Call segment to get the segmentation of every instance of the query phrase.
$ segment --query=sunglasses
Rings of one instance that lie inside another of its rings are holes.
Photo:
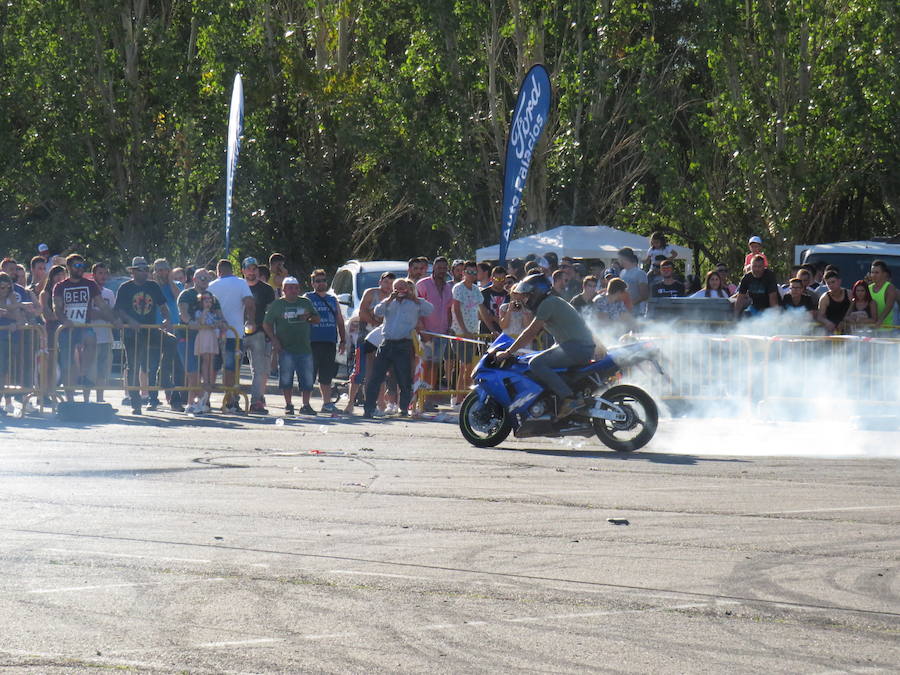
[[[314,283],[327,283],[327,280],[323,278],[321,279],[316,279],[315,278]]]
[[[467,269],[466,271],[465,269],[465,274],[470,275],[476,275],[478,271],[474,270]]]
[[[76,269],[82,269],[86,267],[86,264],[82,262],[73,262],[70,266]]]

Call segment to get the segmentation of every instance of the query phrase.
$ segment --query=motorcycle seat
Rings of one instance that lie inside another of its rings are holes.
[[[565,375],[577,375],[583,373],[592,372],[609,367],[616,367],[610,356],[607,356],[599,360],[592,360],[586,365],[554,369],[554,371]]]

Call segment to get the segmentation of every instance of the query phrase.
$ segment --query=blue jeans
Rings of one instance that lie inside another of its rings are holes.
[[[287,352],[283,350],[279,353],[279,387],[283,390],[292,388],[294,376],[296,372],[300,391],[312,391],[314,382],[313,371],[313,357],[311,353],[303,354]]]
[[[532,378],[551,390],[560,398],[567,398],[573,395],[572,389],[554,368],[565,368],[586,365],[590,362],[595,350],[594,343],[590,344],[572,341],[558,343],[534,356],[529,362],[530,374]]]
[[[178,333],[178,351],[181,361],[185,368],[186,373],[194,374],[199,372],[199,359],[194,353],[194,349],[197,333],[197,331],[185,330],[182,332]]]
[[[226,338],[222,356],[224,371],[235,371],[236,367],[238,364],[236,359],[240,354],[240,352],[236,352],[237,340],[234,338]]]
[[[366,392],[364,409],[367,414],[373,413],[376,407],[379,389],[385,380],[388,369],[392,369],[399,389],[399,407],[401,411],[407,410],[412,399],[412,341],[408,339],[399,340],[385,340],[377,350],[371,375],[366,384]]]

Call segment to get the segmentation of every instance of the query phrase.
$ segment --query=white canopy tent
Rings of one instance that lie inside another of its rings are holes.
[[[575,258],[599,258],[608,263],[616,256],[618,250],[624,247],[631,247],[641,260],[649,247],[649,242],[647,237],[605,226],[586,226],[564,225],[542,232],[512,240],[508,249],[507,258],[524,258],[531,253],[540,256],[547,252],[555,252],[559,257],[568,256]],[[476,260],[499,260],[499,244],[482,248],[476,251]],[[689,248],[672,244],[680,259],[684,260],[687,274],[692,273],[693,251]]]

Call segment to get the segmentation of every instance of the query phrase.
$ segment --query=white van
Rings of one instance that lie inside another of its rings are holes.
[[[345,320],[357,313],[362,295],[367,289],[379,286],[381,275],[387,271],[393,272],[398,278],[406,277],[408,270],[408,262],[393,260],[373,261],[349,260],[336,271],[332,281],[330,292],[336,296],[341,306]]]
[[[898,243],[888,243],[888,241],[866,240],[795,246],[794,264],[814,263],[820,261],[838,266],[843,286],[850,288],[857,280],[863,279],[867,275],[874,260],[883,260],[891,270],[895,283],[900,281],[900,241],[893,237],[890,242],[898,241]]]

